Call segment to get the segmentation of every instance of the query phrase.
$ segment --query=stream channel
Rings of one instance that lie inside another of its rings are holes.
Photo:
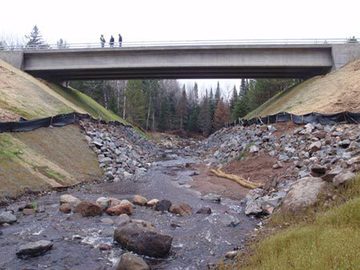
[[[172,247],[168,257],[159,259],[145,257],[146,262],[154,269],[205,269],[222,259],[226,252],[243,246],[247,236],[251,234],[256,226],[257,220],[246,216],[243,212],[240,202],[223,197],[220,202],[216,202],[191,188],[192,177],[194,170],[188,168],[188,164],[202,162],[196,157],[180,157],[175,154],[173,159],[155,162],[151,168],[143,175],[135,180],[92,184],[84,184],[61,192],[53,191],[39,197],[23,198],[0,209],[0,212],[6,210],[13,210],[19,220],[14,224],[0,228],[0,269],[28,270],[45,269],[60,270],[64,269],[79,270],[112,269],[121,255],[124,251],[113,239],[113,232],[117,225],[105,223],[101,220],[105,217],[115,220],[116,218],[106,214],[96,217],[82,217],[77,214],[65,214],[59,211],[59,197],[63,194],[70,194],[82,200],[94,201],[101,196],[132,200],[133,195],[138,194],[148,198],[167,199],[174,203],[187,203],[193,208],[193,214],[189,216],[179,216],[166,212],[162,213],[146,207],[136,206],[131,218],[144,220],[153,223],[157,231],[173,237]],[[24,259],[17,258],[16,253],[19,245],[45,239],[53,242],[53,248],[41,256]],[[40,212],[32,215],[24,215],[16,209],[22,206],[35,201]],[[195,214],[201,207],[211,207],[212,214]],[[98,248],[99,244],[111,244],[111,250],[102,251]]]

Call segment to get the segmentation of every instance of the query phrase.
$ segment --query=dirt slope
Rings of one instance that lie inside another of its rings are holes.
[[[264,116],[284,111],[296,114],[303,114],[312,112],[327,113],[334,113],[343,111],[360,112],[360,60],[357,60],[336,71],[330,73],[324,76],[320,76],[312,78],[300,84],[289,90],[282,92],[246,116],[246,118],[250,118],[258,116]]]
[[[89,181],[99,179],[102,173],[98,165],[97,159],[95,154],[88,146],[84,136],[76,125],[70,125],[62,128],[42,128],[31,132],[11,133],[0,133],[0,197],[14,197],[28,190],[38,190],[66,186],[70,186],[85,181]]]
[[[23,133],[0,133],[0,201],[6,197],[18,196],[28,190],[41,190],[53,187],[70,186],[85,181],[95,180],[101,178],[102,172],[99,168],[97,157],[88,146],[84,136],[78,126],[73,125],[62,128],[45,128]],[[123,121],[120,117],[107,110],[91,98],[74,89],[65,88],[58,85],[37,79],[28,74],[23,72],[0,60],[0,122],[16,121],[21,117],[32,119],[51,116],[62,113],[76,112],[88,113],[95,117],[107,120],[114,120]]]
[[[29,119],[45,117],[62,113],[67,113],[75,111],[86,113],[83,109],[70,102],[57,93],[52,90],[47,86],[31,76],[23,72],[0,60],[0,121],[15,120],[21,116]]]

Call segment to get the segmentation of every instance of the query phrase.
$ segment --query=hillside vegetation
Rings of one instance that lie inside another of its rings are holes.
[[[302,213],[297,213],[296,216],[282,216],[282,223],[286,223],[294,225],[286,229],[281,229],[275,234],[262,239],[252,247],[253,251],[250,255],[238,256],[237,261],[233,264],[219,266],[219,270],[229,269],[242,269],[250,270],[254,269],[265,270],[275,269],[279,270],[296,269],[300,270],[305,269],[313,270],[344,269],[359,269],[360,259],[357,252],[360,247],[360,177],[358,176],[353,181],[340,188],[336,192],[337,199],[328,206],[326,211],[324,202],[320,202],[316,207],[310,208]],[[271,219],[271,224],[279,223],[279,217],[275,215]]]
[[[73,185],[85,181],[99,179],[102,174],[98,164],[97,157],[89,147],[84,135],[75,124],[61,128],[42,128],[31,132],[5,133],[0,133],[0,199],[17,196],[29,190],[33,191]],[[0,122],[17,121],[21,117],[28,119],[42,118],[58,114],[74,112],[88,113],[94,117],[109,121],[123,121],[120,117],[107,110],[94,100],[75,89],[65,88],[59,85],[37,79],[28,74],[23,72],[0,60]]]
[[[283,91],[246,116],[247,119],[260,116],[275,114],[279,112],[287,112],[297,114],[304,114],[312,112],[326,113],[333,113],[345,111],[360,112],[360,60],[357,60],[336,71],[330,73],[324,76],[318,76],[310,79],[288,90]]]

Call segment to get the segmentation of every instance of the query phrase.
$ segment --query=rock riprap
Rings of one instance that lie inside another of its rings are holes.
[[[81,124],[85,131],[86,132],[87,140],[92,148],[97,154],[100,167],[103,168],[106,179],[110,181],[119,181],[129,179],[144,174],[150,166],[157,152],[157,147],[152,143],[141,136],[132,127],[119,124],[117,125],[108,125],[93,121],[82,121]]]

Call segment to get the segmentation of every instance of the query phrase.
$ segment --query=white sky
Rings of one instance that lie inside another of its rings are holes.
[[[70,43],[97,43],[101,33],[108,40],[112,33],[116,39],[118,33],[122,34],[124,42],[141,41],[207,40],[254,39],[329,38],[346,38],[352,36],[360,37],[360,21],[359,10],[360,2],[353,0],[243,0],[107,0],[100,1],[82,0],[19,0],[13,1],[1,0],[0,37],[16,40],[21,40],[25,34],[29,34],[35,24],[39,27],[40,31],[47,42],[52,44],[61,38]],[[216,87],[217,80],[199,80],[199,87]],[[221,80],[221,86],[229,85],[231,89],[234,84],[239,85],[239,81]],[[188,83],[187,79],[180,82]]]

